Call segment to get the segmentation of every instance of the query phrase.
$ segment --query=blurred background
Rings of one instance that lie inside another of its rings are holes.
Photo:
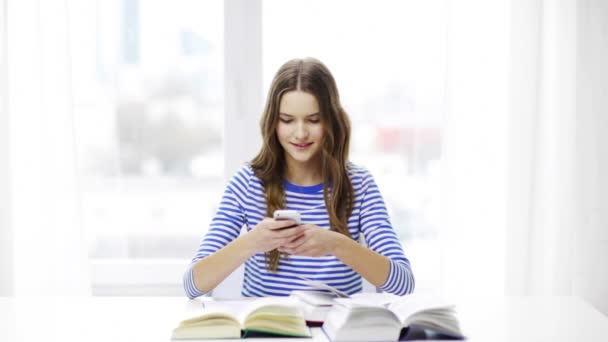
[[[608,167],[606,149],[608,66],[608,5],[601,0],[381,1],[176,0],[172,1],[108,0],[3,1],[2,5],[0,57],[2,81],[0,95],[0,196],[1,254],[0,294],[182,295],[181,278],[213,216],[228,178],[257,152],[260,145],[259,118],[273,74],[287,59],[313,56],[324,62],[335,76],[343,104],[353,123],[351,161],[369,168],[381,188],[395,228],[416,275],[418,293],[578,295],[608,314],[608,245],[605,174]]]

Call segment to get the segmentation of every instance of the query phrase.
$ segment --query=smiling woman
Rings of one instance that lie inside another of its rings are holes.
[[[192,298],[208,293],[244,262],[245,270],[242,292],[243,296],[287,296],[294,290],[311,289],[307,279],[324,282],[350,294],[362,291],[362,278],[385,291],[401,295],[413,292],[414,278],[408,261],[390,221],[383,199],[373,178],[367,170],[348,161],[350,134],[350,120],[341,105],[335,80],[325,65],[313,58],[290,60],[281,67],[273,80],[261,121],[263,144],[257,156],[235,174],[225,190],[219,209],[191,264],[184,277],[184,285],[187,295]],[[279,209],[297,210],[302,213],[301,224],[288,220],[279,221],[271,218],[274,211]],[[247,233],[239,236],[242,225],[247,226]],[[363,236],[370,246],[363,246],[359,242]]]

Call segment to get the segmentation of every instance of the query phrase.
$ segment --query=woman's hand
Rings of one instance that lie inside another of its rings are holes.
[[[297,226],[296,222],[292,220],[275,220],[271,218],[266,218],[256,225],[251,231],[244,235],[251,254],[264,253],[277,248],[299,237],[306,228],[303,226]]]
[[[279,249],[280,252],[284,252],[295,255],[317,257],[329,254],[335,255],[334,254],[339,241],[345,235],[310,224],[299,225],[303,229],[299,236],[282,245]]]

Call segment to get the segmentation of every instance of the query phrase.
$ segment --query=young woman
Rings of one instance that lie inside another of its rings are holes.
[[[287,296],[294,289],[310,289],[301,277],[322,282],[351,294],[362,290],[362,277],[386,292],[402,295],[414,291],[414,279],[409,263],[391,225],[383,199],[373,178],[367,170],[348,162],[350,122],[340,103],[338,91],[333,76],[321,62],[312,58],[290,60],[279,69],[273,80],[261,121],[263,145],[257,156],[233,176],[226,189],[217,212],[184,278],[184,285],[187,295],[192,298],[208,293],[244,262],[245,268],[242,296]],[[301,212],[302,224],[296,226],[294,221],[279,221],[272,219],[274,210],[293,209]],[[369,247],[358,243],[363,235]],[[242,225],[247,229],[247,234],[239,235]]]

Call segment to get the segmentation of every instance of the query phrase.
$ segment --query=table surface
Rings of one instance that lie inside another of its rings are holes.
[[[182,320],[200,314],[202,300],[191,300],[179,297],[0,297],[0,341],[170,341],[171,330]],[[469,297],[455,301],[462,329],[469,341],[608,341],[608,318],[578,297]],[[328,341],[319,328],[313,328],[313,341]],[[291,341],[305,341],[302,339],[288,339],[272,338],[272,342]]]

